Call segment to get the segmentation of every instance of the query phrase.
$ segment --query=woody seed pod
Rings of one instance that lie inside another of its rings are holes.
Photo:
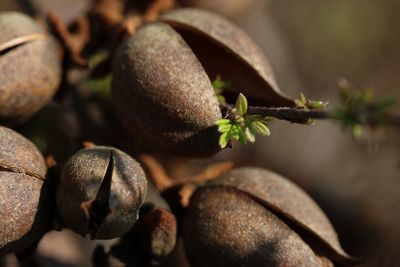
[[[286,97],[278,88],[267,60],[260,50],[245,33],[223,18],[208,12],[197,9],[185,8],[166,13],[159,22],[145,25],[119,48],[114,61],[113,75],[112,102],[120,119],[131,133],[137,135],[148,145],[156,149],[188,156],[207,156],[219,151],[218,138],[219,134],[214,123],[221,118],[221,111],[210,80],[219,75],[232,83],[231,91],[224,94],[228,101],[236,97],[239,92],[243,92],[253,104],[259,104],[279,106],[292,106],[293,102]]]
[[[328,219],[311,198],[295,185],[282,177],[269,171],[256,168],[238,168],[208,183],[197,190],[191,198],[189,207],[185,217],[183,228],[183,235],[186,251],[193,267],[206,266],[296,266],[318,267],[333,266],[333,262],[350,266],[355,263],[354,259],[347,255],[340,246],[337,235]]]
[[[63,169],[60,184],[57,193],[57,209],[62,226],[67,227],[84,237],[89,234],[92,239],[111,239],[121,236],[129,231],[135,223],[138,217],[139,209],[143,202],[146,194],[147,182],[143,171],[138,162],[125,153],[117,149],[110,147],[101,147],[100,146],[80,150],[69,159]]]
[[[0,119],[6,121],[13,121],[28,118],[50,101],[54,94],[60,82],[61,76],[61,68],[59,60],[57,56],[57,49],[55,41],[31,18],[21,13],[13,12],[0,12],[0,115]]]
[[[24,137],[10,129],[0,126],[0,254],[21,250],[38,241],[45,229],[45,212],[42,199],[44,187],[44,180],[47,169],[43,158],[36,146]]]

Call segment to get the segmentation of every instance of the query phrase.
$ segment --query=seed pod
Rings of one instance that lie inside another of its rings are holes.
[[[0,254],[21,250],[39,240],[46,228],[45,213],[43,202],[44,179],[47,171],[44,159],[36,146],[24,137],[10,129],[0,126]]]
[[[190,205],[184,220],[183,234],[186,251],[193,267],[204,266],[333,266],[333,262],[350,265],[355,263],[354,259],[347,255],[340,246],[337,235],[326,216],[309,196],[295,185],[277,174],[259,168],[241,168],[232,171],[198,189],[191,198]]]
[[[112,102],[120,119],[131,133],[137,135],[148,145],[156,149],[188,156],[207,156],[219,151],[218,140],[219,135],[214,122],[221,118],[221,111],[210,80],[219,75],[232,83],[231,91],[224,94],[228,101],[234,100],[239,92],[243,92],[252,104],[259,104],[279,106],[292,106],[293,102],[286,97],[278,88],[267,60],[260,50],[246,34],[228,21],[209,12],[187,8],[166,13],[159,22],[145,25],[119,48],[114,61],[113,76]]]
[[[143,202],[146,194],[147,182],[143,171],[138,162],[125,153],[115,148],[101,146],[81,150],[71,157],[63,168],[60,184],[57,194],[57,209],[62,226],[67,227],[84,237],[89,234],[92,239],[111,239],[121,236],[129,231],[135,223],[138,217],[139,209]]]
[[[139,219],[131,230],[121,238],[119,242],[111,247],[107,254],[101,246],[97,248],[93,256],[93,266],[97,267],[138,266],[152,266],[157,265],[165,260],[175,247],[176,244],[177,230],[176,218],[169,210],[168,204],[163,200],[155,187],[149,181],[145,201],[141,208]]]
[[[57,53],[57,47],[55,41],[31,18],[23,14],[15,12],[0,12],[0,19],[0,119],[7,121],[13,121],[28,118],[51,100],[60,82],[61,76],[61,68]]]

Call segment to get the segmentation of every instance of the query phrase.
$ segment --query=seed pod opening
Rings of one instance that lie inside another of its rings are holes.
[[[57,210],[62,226],[67,227],[84,237],[88,235],[93,239],[111,239],[121,236],[130,230],[138,218],[139,209],[143,202],[146,194],[146,179],[143,171],[138,162],[125,153],[117,149],[109,147],[93,147],[95,148],[84,149],[78,152],[70,158],[64,167],[61,178],[60,185],[57,192]]]
[[[138,136],[149,146],[155,149],[188,156],[209,156],[219,151],[218,139],[219,135],[214,122],[221,118],[221,112],[211,82],[218,75],[232,82],[232,92],[226,95],[229,100],[237,97],[238,92],[243,92],[253,104],[261,103],[265,105],[284,106],[293,106],[293,101],[289,99],[278,89],[268,62],[259,49],[247,35],[229,22],[214,14],[197,9],[186,8],[166,13],[159,22],[145,25],[119,48],[114,60],[113,75],[112,101],[120,119],[130,132]]]
[[[47,210],[45,204],[48,200],[44,191],[47,189],[44,183],[46,168],[45,162],[41,154],[34,144],[19,134],[7,128],[0,126],[0,229],[0,254],[21,250],[38,241],[43,234],[46,227],[47,218],[46,214]]]
[[[333,266],[332,262],[348,266],[356,265],[358,261],[344,252],[339,243],[337,235],[326,216],[309,196],[295,185],[277,174],[259,168],[238,168],[208,183],[196,191],[191,200],[183,227],[185,243],[189,257],[196,263],[200,254],[214,253],[215,261],[223,262],[225,258],[236,258],[232,266],[243,264],[254,266],[265,266],[268,262],[274,266]],[[274,245],[264,247],[264,243]],[[277,260],[274,264],[267,260]],[[259,261],[251,261],[258,257]],[[208,266],[203,264],[195,266]]]
[[[202,64],[210,79],[213,79],[219,75],[230,82],[231,86],[226,90],[232,90],[231,99],[234,100],[240,92],[244,93],[249,100],[253,105],[280,106],[293,106],[294,102],[281,92],[276,82],[270,63],[261,50],[247,34],[239,28],[227,20],[210,12],[192,8],[185,8],[169,12],[162,16],[161,20],[170,25],[179,33],[195,54]]]
[[[28,118],[49,102],[55,93],[61,79],[61,66],[57,54],[57,46],[55,40],[51,37],[31,18],[23,14],[15,12],[0,12],[0,26],[1,30],[0,37],[0,120],[7,122],[13,122]]]

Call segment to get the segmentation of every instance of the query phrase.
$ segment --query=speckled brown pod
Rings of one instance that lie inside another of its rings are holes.
[[[228,21],[214,14],[197,9],[185,8],[166,13],[159,22],[145,25],[131,38],[121,45],[114,59],[112,100],[118,115],[129,131],[138,136],[153,148],[188,156],[207,156],[219,151],[218,140],[219,135],[215,126],[215,121],[221,118],[221,111],[210,80],[219,75],[232,83],[232,92],[226,94],[228,101],[236,98],[239,92],[243,92],[252,104],[259,104],[279,106],[290,106],[294,104],[278,88],[267,60],[260,50],[246,34]]]
[[[255,168],[238,168],[208,183],[197,190],[191,198],[190,205],[186,214],[183,229],[183,233],[186,251],[193,267],[204,266],[306,266],[333,266],[333,263],[351,265],[357,263],[354,259],[346,254],[341,247],[336,233],[326,216],[311,198],[297,186],[279,175],[266,170]]]
[[[21,13],[13,12],[0,12],[0,61],[0,119],[4,121],[14,121],[28,118],[51,100],[60,82],[61,76],[61,66],[57,54],[57,47],[55,41],[31,18]]]
[[[0,254],[24,249],[35,242],[39,240],[46,227],[44,209],[42,198],[43,194],[44,181],[47,169],[43,158],[36,146],[24,137],[10,129],[0,126]]]
[[[139,209],[143,202],[146,194],[147,184],[145,175],[139,163],[125,153],[115,148],[99,146],[80,150],[69,159],[63,169],[60,184],[57,193],[57,210],[62,226],[69,228],[84,237],[89,234],[92,239],[111,239],[121,236],[129,231],[135,223],[138,217]]]

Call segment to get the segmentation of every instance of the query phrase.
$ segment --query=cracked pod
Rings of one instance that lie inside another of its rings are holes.
[[[0,254],[24,249],[40,239],[46,227],[45,214],[42,198],[43,197],[44,181],[47,169],[43,158],[41,154],[34,144],[24,137],[10,129],[0,126]]]
[[[83,149],[78,152],[71,157],[63,168],[60,184],[57,194],[57,210],[62,226],[69,228],[84,237],[89,234],[92,239],[111,239],[121,236],[129,231],[133,226],[138,218],[139,210],[144,200],[146,194],[147,184],[144,172],[138,162],[125,153],[115,148],[98,146],[93,148]]]
[[[57,47],[54,39],[47,34],[33,19],[21,13],[13,12],[0,12],[0,120],[9,121],[13,121],[28,118],[49,102],[50,102],[60,82],[61,76],[61,66],[57,54]]]
[[[183,228],[183,235],[186,251],[193,267],[204,266],[297,266],[317,267],[334,266],[333,262],[339,266],[352,266],[357,262],[345,253],[339,243],[337,235],[331,224],[325,215],[313,200],[297,186],[279,175],[266,170],[255,168],[238,168],[210,182],[196,190],[190,201],[189,207],[185,217]]]
[[[197,9],[185,8],[170,12],[161,17],[161,21],[145,25],[133,36],[120,46],[114,60],[113,77],[112,102],[119,118],[130,132],[140,137],[147,145],[159,150],[189,156],[209,156],[219,151],[218,138],[219,134],[214,122],[221,118],[221,112],[211,81],[218,75],[231,82],[231,88],[224,94],[228,101],[236,99],[238,93],[243,92],[252,104],[261,104],[269,106],[292,106],[293,102],[280,91],[274,79],[269,63],[260,50],[246,34],[228,21],[214,14]]]

